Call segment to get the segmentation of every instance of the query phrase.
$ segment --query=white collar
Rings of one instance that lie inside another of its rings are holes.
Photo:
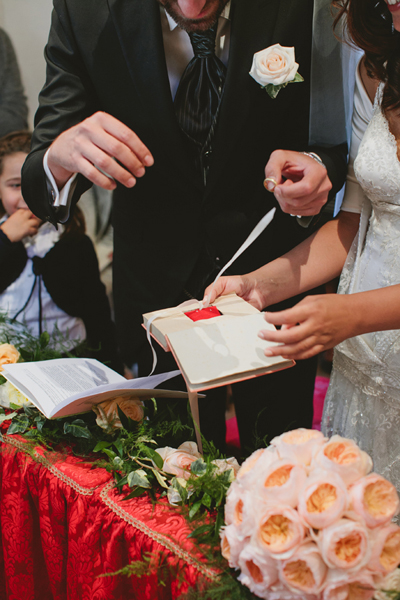
[[[230,14],[231,0],[229,0],[225,6],[220,16],[221,17],[227,20],[230,20]],[[171,31],[173,31],[178,25],[176,22],[169,14],[165,9],[163,9],[167,18],[169,26]]]

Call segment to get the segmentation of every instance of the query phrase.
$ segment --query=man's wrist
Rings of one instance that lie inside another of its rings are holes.
[[[327,168],[325,164],[319,155],[314,152],[312,152],[302,151],[301,154],[302,154],[309,157],[313,159],[327,170]]]

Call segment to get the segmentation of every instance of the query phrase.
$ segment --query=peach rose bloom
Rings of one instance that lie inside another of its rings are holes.
[[[346,486],[340,476],[334,473],[320,469],[315,469],[311,473],[299,495],[299,498],[297,510],[306,523],[315,529],[320,529],[329,526],[342,516],[347,509],[349,504],[349,500]]]
[[[372,541],[372,549],[370,562],[368,564],[368,568],[372,571],[384,574],[385,575],[394,570],[400,563],[400,527],[392,523],[384,527],[373,531],[371,535]]]
[[[400,506],[399,499],[396,489],[390,482],[378,474],[373,473],[357,481],[350,489],[350,496],[352,503],[353,509],[364,518],[367,525],[371,528],[383,525],[389,522],[394,516],[398,514]]]
[[[260,468],[259,481],[258,485],[254,489],[254,493],[259,495],[261,502],[272,502],[290,506],[294,508],[297,506],[299,490],[303,487],[307,478],[307,474],[304,466],[292,461],[293,460],[287,458],[275,461],[265,469]]]
[[[247,543],[249,538],[243,540],[238,538],[236,527],[233,525],[227,525],[229,526],[224,526],[220,529],[221,547],[221,553],[223,557],[227,560],[231,568],[237,568],[238,564],[239,556],[242,551]]]
[[[326,470],[335,472],[340,475],[346,484],[349,485],[366,475],[372,470],[372,461],[368,454],[360,449],[353,441],[334,434],[327,443],[323,445],[312,461],[312,467],[319,467]]]
[[[272,439],[271,444],[278,452],[280,458],[288,458],[298,463],[301,463],[307,466],[310,465],[312,457],[317,450],[322,446],[326,439],[320,431],[302,428],[300,428],[285,433]]]
[[[163,467],[163,471],[184,479],[189,479],[191,473],[190,468],[191,464],[196,460],[202,456],[198,451],[197,444],[194,442],[185,442],[176,449],[169,447],[155,449],[156,451],[162,458],[164,462]]]
[[[280,458],[277,451],[270,446],[270,447],[257,450],[250,455],[241,466],[237,474],[237,478],[238,482],[245,486],[249,487],[255,484],[258,480],[260,469],[265,468]]]
[[[251,592],[258,596],[262,597],[267,591],[271,585],[278,581],[278,572],[277,561],[273,560],[262,553],[256,547],[248,543],[239,555],[238,564],[241,574],[238,578],[241,583],[250,589]]]
[[[274,558],[283,559],[288,558],[292,555],[302,542],[305,536],[305,528],[297,512],[292,507],[278,506],[268,506],[262,510],[260,514],[256,513],[255,518],[256,524],[251,541],[261,550]]]
[[[280,562],[279,570],[281,581],[288,586],[289,589],[294,592],[302,592],[308,594],[319,594],[323,588],[328,569],[321,557],[317,545],[313,542],[309,542],[300,546],[291,558]]]
[[[121,396],[113,399],[101,402],[93,406],[93,410],[97,415],[96,423],[105,430],[109,427],[116,428],[122,428],[122,424],[119,418],[118,411],[118,406],[126,416],[137,422],[141,421],[144,417],[144,413],[142,401],[136,397],[131,397]]]
[[[322,600],[369,600],[374,597],[376,588],[372,574],[366,570],[359,570],[356,574],[349,576],[348,573],[340,570],[329,570],[325,588],[322,595]]]
[[[363,524],[349,519],[344,518],[339,520],[327,528],[320,530],[316,540],[321,553],[322,557],[329,568],[333,569],[337,568],[345,570],[359,569],[367,564],[371,554],[369,538],[367,529]]]
[[[0,345],[0,371],[4,370],[3,369],[3,365],[8,364],[13,364],[18,362],[20,355],[18,351],[14,346],[10,344],[5,343]]]

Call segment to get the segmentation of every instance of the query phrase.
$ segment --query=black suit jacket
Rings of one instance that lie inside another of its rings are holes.
[[[213,158],[206,189],[202,189],[175,117],[165,60],[158,2],[152,0],[54,0],[53,20],[46,52],[47,80],[40,97],[32,150],[23,168],[23,194],[30,208],[40,217],[55,221],[57,214],[49,205],[42,163],[44,152],[59,133],[99,110],[112,114],[137,133],[153,154],[155,163],[131,191],[119,185],[115,192],[113,209],[114,241],[114,290],[116,323],[126,360],[133,360],[135,349],[144,342],[138,326],[143,312],[173,305],[179,300],[201,254],[216,269],[230,258],[262,215],[276,204],[274,197],[263,189],[264,168],[272,151],[277,148],[307,150],[308,146],[312,12],[314,0],[232,0],[231,44],[226,83],[215,139]],[[254,53],[276,43],[294,47],[299,70],[305,82],[288,85],[273,101],[249,75]],[[292,248],[310,233],[278,208],[275,219],[262,237],[244,254],[231,271],[238,273],[254,269]],[[326,164],[335,192],[342,186],[346,170],[346,150],[344,146],[327,149],[315,148]],[[79,176],[74,202],[90,184]],[[214,269],[204,266],[204,280]]]

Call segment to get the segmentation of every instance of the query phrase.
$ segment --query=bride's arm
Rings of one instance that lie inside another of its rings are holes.
[[[234,292],[260,310],[274,304],[332,280],[340,274],[350,247],[358,228],[359,215],[348,212],[341,212],[338,218],[327,223],[319,230],[299,245],[283,256],[246,275],[233,277],[222,277],[214,287],[210,286],[206,289],[205,294],[211,303],[218,296]]]
[[[361,293],[340,295],[332,294],[320,296],[308,296],[294,307],[280,313],[265,313],[266,320],[270,323],[282,325],[282,329],[278,331],[264,331],[259,334],[263,339],[284,344],[264,351],[267,356],[281,355],[288,358],[299,359],[305,359],[334,346],[346,339],[369,332],[400,329],[400,284]]]

